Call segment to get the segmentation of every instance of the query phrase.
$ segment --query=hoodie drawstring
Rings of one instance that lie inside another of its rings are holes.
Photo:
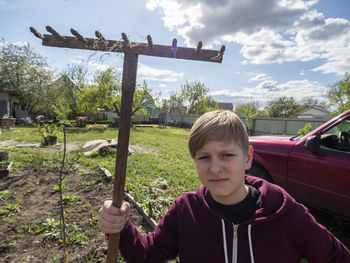
[[[227,247],[226,236],[225,224],[223,219],[221,219],[222,225],[223,239],[224,249],[225,259],[225,263],[229,263],[228,262]]]
[[[248,233],[249,247],[251,262],[252,263],[254,263],[253,246],[252,248],[251,230],[252,225],[248,225]]]
[[[238,234],[237,236],[238,230],[238,225],[233,225],[234,230],[233,233],[233,246],[232,263],[237,263],[237,259],[238,241]],[[225,227],[225,223],[223,219],[221,219],[222,224],[223,242],[225,259],[225,263],[228,263],[227,244],[226,233]],[[248,225],[248,233],[249,247],[251,263],[255,263],[254,259],[251,234],[251,229],[252,225]]]

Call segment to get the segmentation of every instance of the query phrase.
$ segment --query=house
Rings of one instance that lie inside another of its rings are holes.
[[[6,89],[0,89],[0,118],[1,120],[4,116],[10,118],[14,117],[14,100],[16,95],[17,95],[15,91],[10,91]]]
[[[218,107],[221,109],[227,110],[231,110],[232,112],[233,108],[233,104],[231,103],[226,103],[218,102]]]
[[[330,112],[327,110],[321,107],[317,106],[311,106],[301,111],[297,114],[297,118],[306,119],[329,119],[330,117]]]

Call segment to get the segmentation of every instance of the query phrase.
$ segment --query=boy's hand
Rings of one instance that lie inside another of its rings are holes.
[[[105,233],[118,233],[122,231],[127,221],[130,209],[130,204],[127,202],[123,202],[121,208],[116,208],[116,207],[112,205],[112,201],[110,200],[106,200],[103,205],[98,212],[99,214],[98,226],[99,230]]]

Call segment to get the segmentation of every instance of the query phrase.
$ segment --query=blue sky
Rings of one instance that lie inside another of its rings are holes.
[[[123,1],[101,0],[0,0],[0,36],[10,43],[28,43],[38,53],[47,58],[50,67],[57,72],[61,72],[68,64],[88,63],[91,79],[95,70],[102,70],[109,66],[121,71],[123,58],[123,54],[113,53],[101,58],[102,52],[96,52],[46,47],[28,30],[31,25],[42,33],[46,33],[45,26],[50,25],[62,35],[70,35],[69,28],[74,28],[84,36],[93,38],[95,30],[99,30],[109,40],[120,40],[122,31],[126,33],[131,41],[146,42],[146,36],[150,34],[155,44],[171,45],[172,39],[177,38],[179,46],[195,47],[200,39],[206,48],[219,49],[221,45],[226,45],[223,64],[142,56],[139,57],[137,82],[146,81],[156,95],[160,91],[162,97],[168,97],[173,92],[179,91],[184,81],[201,81],[209,88],[211,96],[220,102],[231,102],[235,105],[255,101],[263,105],[268,101],[283,96],[294,96],[297,100],[310,97],[324,100],[329,85],[343,78],[345,72],[350,72],[350,0],[215,0],[134,0]]]

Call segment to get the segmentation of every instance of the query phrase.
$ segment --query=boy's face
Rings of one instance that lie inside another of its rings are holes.
[[[210,192],[215,201],[224,204],[234,204],[240,202],[246,197],[247,189],[244,183],[245,170],[250,168],[252,161],[253,148],[251,146],[247,154],[244,152],[240,146],[231,140],[225,140],[221,141],[211,140],[204,144],[204,146],[197,151],[194,158],[196,165],[199,178],[202,183]]]

